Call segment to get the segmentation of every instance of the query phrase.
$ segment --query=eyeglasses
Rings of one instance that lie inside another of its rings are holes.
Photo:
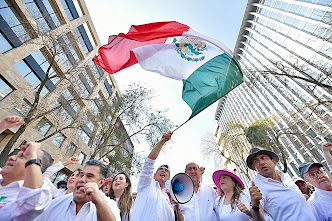
[[[317,172],[308,173],[308,176],[312,178],[317,178],[319,174],[320,175],[325,175],[326,174],[325,170],[320,170],[322,169],[318,170]]]

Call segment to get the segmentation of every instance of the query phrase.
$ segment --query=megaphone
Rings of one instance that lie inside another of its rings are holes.
[[[194,193],[194,184],[190,176],[189,176],[185,173],[178,173],[173,177],[171,181],[169,180],[165,181],[166,192],[167,191],[168,191],[176,202],[180,204],[184,204],[190,201]]]

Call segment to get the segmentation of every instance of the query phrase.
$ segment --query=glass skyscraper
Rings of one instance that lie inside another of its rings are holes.
[[[246,170],[245,158],[251,146],[242,135],[237,137],[241,147],[229,145],[222,145],[225,133],[231,136],[238,133],[240,129],[231,129],[229,125],[240,124],[245,128],[249,127],[255,120],[272,116],[274,128],[279,134],[278,139],[286,156],[289,167],[288,171],[291,176],[298,174],[297,167],[305,161],[322,162],[328,171],[328,167],[322,155],[321,144],[332,135],[332,38],[331,34],[332,28],[332,4],[330,0],[249,0],[245,12],[234,51],[235,55],[239,61],[244,72],[244,83],[220,100],[215,115],[218,125],[215,135],[221,150],[230,158],[224,162],[225,166],[240,170]],[[254,176],[253,172],[249,170],[249,177]],[[238,165],[233,164],[230,159],[235,161]]]

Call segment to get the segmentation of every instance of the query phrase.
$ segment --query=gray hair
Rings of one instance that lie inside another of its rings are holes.
[[[100,174],[101,178],[106,178],[108,173],[108,169],[107,167],[102,161],[93,159],[88,161],[87,161],[85,165],[85,167],[88,166],[96,166],[100,167]]]
[[[185,167],[185,171],[186,171],[189,164],[195,164],[199,170],[199,168],[200,168],[198,164],[193,162],[189,162]]]

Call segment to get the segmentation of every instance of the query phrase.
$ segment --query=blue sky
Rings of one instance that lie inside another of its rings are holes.
[[[237,38],[238,33],[242,20],[247,1],[241,0],[213,0],[197,1],[171,0],[167,1],[159,0],[124,0],[120,1],[108,0],[85,0],[95,27],[102,44],[106,44],[109,35],[116,35],[121,32],[127,33],[131,25],[137,25],[154,22],[163,21],[176,21],[188,25],[196,31],[213,38],[222,42],[233,51]],[[206,133],[215,131],[216,125],[214,118],[217,103],[215,103],[195,117],[173,134],[172,141],[159,156],[156,162],[156,166],[163,163],[170,164],[172,176],[179,172],[183,172],[186,164],[190,162],[194,162],[206,167],[206,172],[203,177],[204,182],[212,183],[211,174],[217,169],[222,169],[222,164],[218,168],[214,168],[214,164],[203,158],[201,154],[201,140]],[[191,114],[191,110],[181,98],[182,92],[182,82],[166,78],[156,73],[144,71],[138,64],[114,74],[114,76],[121,91],[125,89],[128,84],[135,82],[139,82],[148,86],[155,90],[157,97],[153,103],[159,109],[166,108],[169,110],[168,117],[172,119],[175,124],[179,125],[186,121]],[[146,157],[149,152],[149,147],[142,145],[137,145],[134,147]]]

